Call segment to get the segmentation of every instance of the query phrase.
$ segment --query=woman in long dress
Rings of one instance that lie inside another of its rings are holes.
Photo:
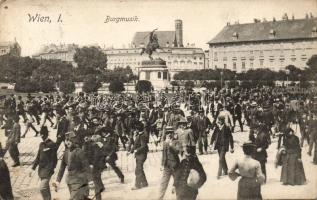
[[[280,181],[285,185],[303,185],[306,181],[306,179],[302,161],[301,158],[301,150],[299,138],[294,134],[294,130],[288,127],[285,131],[283,139],[283,146],[285,147],[286,153],[285,157],[284,157],[282,166],[281,177]]]
[[[261,186],[264,182],[265,178],[261,170],[261,166],[259,162],[258,161],[253,159],[251,156],[254,151],[255,147],[255,145],[251,143],[244,143],[243,145],[243,149],[245,156],[245,157],[236,161],[234,165],[230,170],[229,173],[229,179],[234,180],[239,176],[243,177],[239,180],[238,187],[237,199],[240,200],[260,200],[262,199],[261,190]],[[238,168],[239,172],[239,173],[235,172]]]

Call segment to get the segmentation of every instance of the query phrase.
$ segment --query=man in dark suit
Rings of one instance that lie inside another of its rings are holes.
[[[40,191],[42,196],[44,200],[50,200],[51,198],[50,188],[49,184],[51,177],[54,173],[54,170],[56,166],[57,162],[57,147],[55,143],[50,139],[48,137],[48,131],[46,126],[43,126],[41,130],[40,131],[40,135],[43,141],[40,144],[36,159],[35,160],[32,167],[32,170],[34,170],[38,167],[38,174],[41,180],[40,187]],[[30,174],[31,175],[32,171]]]
[[[194,123],[195,121],[198,132],[198,141],[199,153],[202,154],[203,154],[203,147],[205,152],[207,155],[207,149],[208,145],[207,138],[207,130],[211,124],[210,120],[204,115],[204,111],[202,110],[199,111],[199,116],[195,118]]]
[[[0,142],[0,199],[11,200],[13,200],[14,199],[12,191],[11,181],[10,177],[10,173],[6,163],[3,158],[4,154],[1,144]]]
[[[148,148],[148,137],[144,132],[144,126],[143,124],[139,122],[136,126],[137,131],[135,133],[136,136],[134,145],[131,151],[131,153],[135,152],[136,165],[135,172],[135,177],[136,175],[135,182],[135,186],[131,189],[134,190],[140,189],[143,187],[147,187],[148,183],[144,172],[143,165],[147,158]]]
[[[255,145],[256,149],[253,154],[252,156],[253,158],[254,159],[260,162],[262,173],[264,174],[265,178],[265,183],[266,181],[266,168],[265,164],[267,161],[267,153],[266,149],[269,147],[270,141],[269,129],[265,124],[261,124],[256,135],[257,136],[250,137],[251,140],[254,145]]]
[[[175,134],[172,126],[167,126],[166,129],[166,138],[164,142],[163,141],[162,161],[161,165],[162,163],[161,169],[163,172],[163,176],[161,180],[160,188],[159,193],[159,200],[163,199],[164,196],[171,176],[173,176],[174,178],[175,171],[178,166],[180,162],[178,155],[180,153],[181,149],[181,145],[179,141],[177,139],[177,134]]]
[[[232,136],[231,129],[226,125],[225,124],[225,117],[219,115],[218,120],[218,126],[216,127],[211,139],[211,144],[212,146],[214,142],[214,150],[218,150],[219,160],[219,166],[217,175],[217,179],[220,179],[221,174],[222,176],[222,172],[223,170],[226,176],[228,173],[228,169],[225,157],[226,152],[229,150],[229,143],[231,148],[231,153],[235,152],[234,151],[233,137]]]

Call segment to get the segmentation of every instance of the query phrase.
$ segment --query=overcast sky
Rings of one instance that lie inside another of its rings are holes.
[[[245,0],[235,1],[231,0],[197,1],[192,0],[164,1],[139,0],[121,1],[89,0],[6,0],[0,0],[0,41],[14,41],[14,37],[18,41],[22,48],[22,56],[28,56],[37,52],[43,44],[56,43],[75,43],[81,45],[98,44],[102,47],[108,47],[113,46],[117,48],[127,47],[136,31],[149,31],[157,28],[162,30],[175,30],[174,19],[183,19],[183,30],[184,44],[191,43],[195,43],[197,47],[208,49],[207,42],[213,38],[228,22],[250,23],[255,18],[272,20],[273,15],[279,21],[284,13],[288,13],[289,19],[293,15],[297,18],[304,18],[306,13],[312,12],[315,17],[317,14],[317,0]],[[138,22],[104,23],[107,17],[138,17]],[[37,14],[50,17],[52,23],[29,22],[29,14],[33,16]],[[57,22],[60,13],[62,22]]]

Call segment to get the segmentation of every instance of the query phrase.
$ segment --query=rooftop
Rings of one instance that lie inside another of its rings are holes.
[[[208,44],[234,43],[243,42],[262,41],[283,40],[302,39],[317,38],[317,34],[312,32],[316,32],[317,22],[317,18],[307,18],[305,19],[291,19],[279,21],[270,21],[241,24],[228,25],[223,28],[213,39],[208,42]]]

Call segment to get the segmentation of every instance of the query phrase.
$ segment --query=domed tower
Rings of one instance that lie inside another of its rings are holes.
[[[183,47],[183,29],[182,20],[177,19],[176,21],[175,19],[175,31],[176,37],[177,47]]]

